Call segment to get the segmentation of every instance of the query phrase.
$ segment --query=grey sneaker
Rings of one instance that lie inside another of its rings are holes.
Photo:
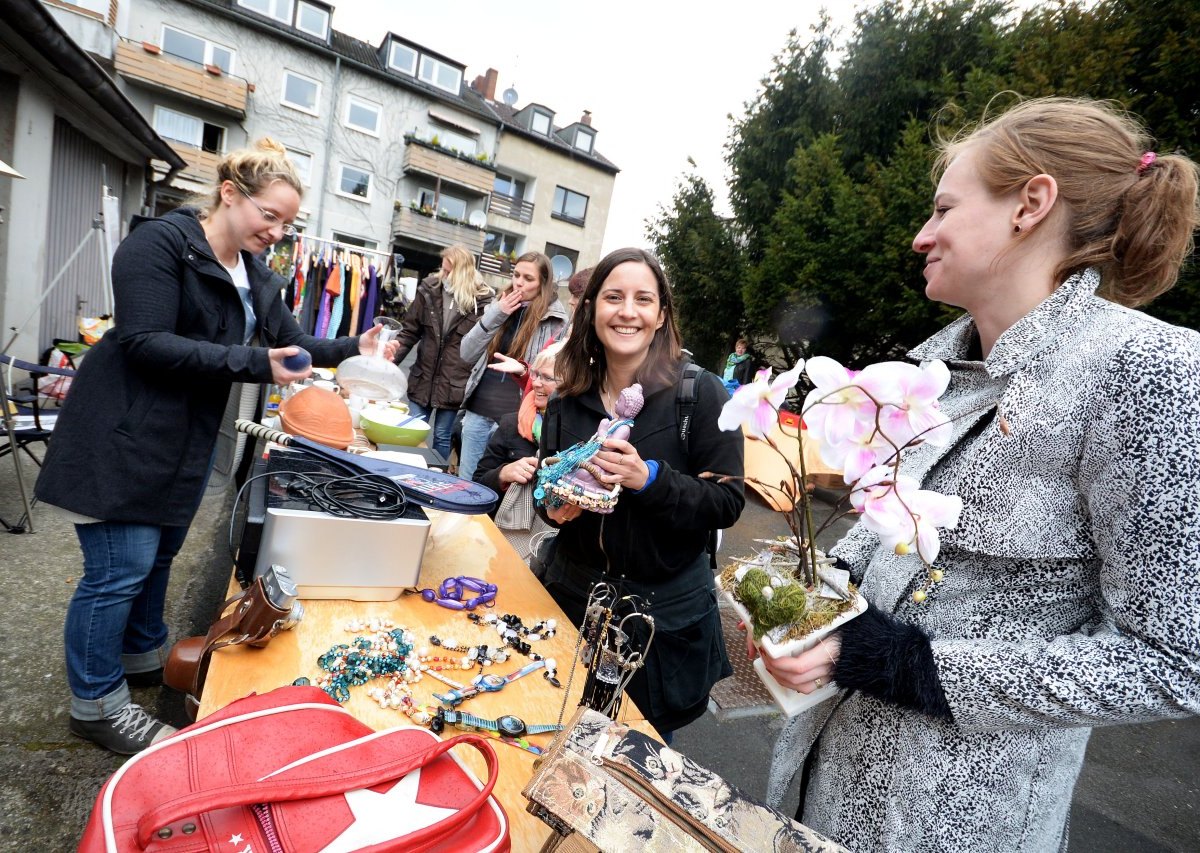
[[[177,729],[155,718],[139,705],[130,702],[113,716],[93,721],[80,720],[72,716],[68,726],[72,734],[95,743],[115,753],[123,755],[133,755],[175,733]]]

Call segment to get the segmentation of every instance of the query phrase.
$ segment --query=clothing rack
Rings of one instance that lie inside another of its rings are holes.
[[[369,310],[367,316],[375,316],[375,307],[385,280],[390,280],[403,258],[390,252],[368,249],[339,241],[299,234],[289,246],[292,269],[291,282],[284,298],[303,329],[320,337],[325,336],[326,324],[331,317],[337,325],[348,309],[341,307],[341,297],[331,304],[330,297],[321,295],[322,281],[308,281],[311,272],[310,263],[316,256],[335,256],[339,262],[348,262],[348,256],[354,255],[361,258],[364,268],[368,265],[376,271],[371,280],[375,283],[367,303]],[[301,272],[305,272],[305,287],[312,291],[303,296],[299,290],[293,293],[292,288],[297,286]],[[359,314],[356,306],[348,333],[358,334]],[[298,242],[303,248],[299,254],[294,250]]]
[[[393,253],[384,251],[368,249],[355,245],[329,239],[316,237],[301,233],[296,236],[306,244],[310,242],[320,243],[329,246],[341,249],[353,253],[367,255],[374,255],[391,260]]]

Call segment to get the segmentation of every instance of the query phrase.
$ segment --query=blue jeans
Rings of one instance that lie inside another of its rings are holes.
[[[453,427],[457,413],[457,409],[430,409],[409,400],[409,414],[418,416],[430,424],[432,438],[429,446],[448,461],[451,453]],[[430,414],[433,414],[434,420],[430,421]]]
[[[471,480],[484,453],[489,439],[498,426],[497,422],[468,410],[464,415],[461,437],[461,449],[458,467],[458,477]]]
[[[72,692],[71,715],[80,720],[96,720],[109,716],[131,701],[124,675],[125,671],[144,672],[162,667],[166,661],[168,630],[162,617],[171,563],[185,540],[188,527],[101,522],[75,525],[84,559],[84,572],[67,610],[64,636],[68,682]]]

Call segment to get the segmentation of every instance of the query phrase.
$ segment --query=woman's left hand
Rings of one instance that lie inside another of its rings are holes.
[[[511,374],[522,376],[526,371],[525,365],[520,361],[497,351],[493,356],[497,363],[488,364],[487,368],[498,372]]]
[[[601,450],[596,453],[592,461],[608,473],[600,479],[607,485],[620,485],[625,489],[636,491],[644,488],[649,477],[649,469],[635,447],[626,440],[611,438],[605,441]]]
[[[375,356],[379,335],[382,330],[382,325],[377,324],[359,337],[359,350],[362,355],[369,356]],[[394,339],[388,341],[385,345],[383,357],[389,360],[393,361],[399,349],[399,341]]]
[[[840,640],[835,636],[823,638],[816,646],[795,656],[772,657],[766,649],[761,649],[760,654],[767,669],[780,684],[803,694],[808,694],[832,682],[834,669],[840,649]]]

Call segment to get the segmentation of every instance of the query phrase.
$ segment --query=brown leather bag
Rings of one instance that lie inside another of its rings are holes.
[[[301,618],[303,610],[298,603],[282,608],[272,603],[262,575],[248,587],[226,600],[218,610],[217,617],[206,635],[186,638],[177,642],[171,649],[164,670],[164,684],[185,694],[185,708],[190,718],[195,720],[212,653],[220,648],[244,644],[262,648],[280,631],[291,627]]]

